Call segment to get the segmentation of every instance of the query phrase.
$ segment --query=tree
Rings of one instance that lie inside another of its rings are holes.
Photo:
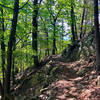
[[[63,8],[63,4],[64,6],[63,2],[60,6],[59,3],[57,5],[54,0],[50,1],[47,0],[48,4],[47,2],[46,6],[50,15],[50,20],[53,27],[53,43],[52,54],[55,55],[57,50],[56,43],[56,24],[59,17]],[[49,6],[48,7],[48,5],[49,5]],[[55,7],[55,8],[54,9],[54,7]]]
[[[82,14],[82,18],[80,31],[80,39],[82,39],[83,33],[83,27],[85,16],[86,8],[85,7],[86,1],[84,0],[84,6]]]
[[[4,36],[5,29],[4,20],[4,15],[3,8],[1,8],[1,16],[2,14],[1,23],[2,27],[1,36],[1,48],[2,56],[1,54],[2,64],[2,68],[3,78],[3,82],[2,87],[4,87],[4,83],[5,71],[5,49]],[[2,97],[3,95],[4,90],[2,88]]]
[[[33,12],[32,25],[33,25],[32,32],[32,46],[34,54],[34,63],[35,67],[38,67],[39,66],[38,55],[38,17],[39,5],[41,4],[42,0],[40,0],[40,3],[39,0],[34,0],[33,3],[33,8],[34,6]],[[38,4],[38,2],[39,2],[39,3]]]
[[[4,95],[4,100],[9,100],[9,97],[8,99],[10,92],[10,81],[11,73],[12,61],[13,47],[15,43],[15,39],[16,29],[18,16],[19,10],[19,0],[15,0],[13,13],[13,17],[11,30],[8,44],[7,57],[7,69],[6,74],[5,87],[4,93],[5,97]]]
[[[99,26],[98,13],[98,0],[94,0],[94,24],[95,36],[96,50],[96,66],[98,71],[100,71],[100,39]]]
[[[38,39],[37,41],[38,37],[38,18],[37,20],[38,16],[38,0],[34,0],[33,3],[34,9],[33,10],[33,14],[32,23],[33,27],[32,34],[32,46],[34,53],[35,51],[34,60],[34,64],[37,68],[39,62],[38,59]]]
[[[76,27],[75,17],[74,10],[74,2],[75,1],[71,0],[71,25],[72,37],[73,35],[72,39],[72,43],[75,43],[77,39],[77,32],[76,33],[75,28],[77,31]]]

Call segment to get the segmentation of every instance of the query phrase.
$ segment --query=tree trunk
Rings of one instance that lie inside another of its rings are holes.
[[[53,47],[52,54],[55,55],[57,50],[56,45],[56,36],[55,29],[56,31],[55,27],[56,29],[55,23],[56,25],[56,21],[54,19],[53,29],[54,27],[53,34]]]
[[[76,38],[76,40],[78,40],[78,35],[77,35],[77,25],[76,25],[76,21],[75,21],[75,38]],[[76,20],[76,19],[75,19]]]
[[[83,11],[82,18],[80,31],[80,41],[82,39],[83,33],[83,26],[85,15],[85,6],[83,9]],[[84,0],[84,5],[86,4],[86,1]]]
[[[0,79],[0,94],[3,99],[4,94],[4,90]]]
[[[18,16],[19,8],[19,0],[15,0],[14,6],[13,17],[11,31],[8,44],[7,57],[7,69],[6,74],[5,87],[5,92],[4,96],[5,94],[5,99],[3,100],[9,100],[8,96],[10,95],[10,83],[11,73],[12,63],[12,59],[13,47],[15,43],[15,39],[16,29]]]
[[[15,69],[14,71],[15,67],[15,59],[13,54],[12,61],[12,73],[13,85],[15,82]]]
[[[94,25],[95,31],[95,35],[96,49],[96,67],[99,72],[100,70],[100,39],[99,26],[98,13],[98,0],[94,0]]]
[[[5,73],[5,65],[4,67],[5,63],[5,49],[4,36],[5,29],[4,22],[4,16],[3,9],[1,9],[2,16],[2,20],[1,23],[2,21],[2,26],[1,39],[1,49],[2,55],[1,53],[2,64],[2,68],[3,78],[3,82],[2,87],[4,87]],[[2,95],[3,97],[4,90],[3,89],[5,88],[2,88]]]
[[[73,5],[73,1],[71,0],[71,25],[72,37],[73,35],[72,40],[72,44],[75,43],[76,39],[76,38],[75,29],[74,31],[75,27],[75,21],[74,10]]]
[[[34,57],[34,63],[35,67],[38,67],[39,63],[38,58],[38,0],[34,0],[33,3],[34,8],[33,13],[33,18],[32,23],[33,27],[32,34],[32,47],[35,54]]]
[[[12,73],[13,85],[15,82],[15,57],[14,53],[13,53],[12,58]],[[16,44],[14,42],[13,48],[13,52],[17,49],[16,48]],[[16,38],[15,41],[16,43]]]

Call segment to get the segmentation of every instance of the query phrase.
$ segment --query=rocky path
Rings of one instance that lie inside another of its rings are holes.
[[[97,76],[93,66],[94,66],[94,62],[92,61],[90,62],[81,60],[79,61],[74,62],[66,63],[64,59],[62,59],[59,57],[55,56],[52,61],[54,67],[55,66],[59,68],[58,74],[57,72],[58,76],[58,77],[56,81],[52,83],[47,87],[43,90],[42,89],[42,94],[40,95],[40,99],[43,100],[100,100],[100,97],[98,92],[97,91],[97,90],[100,91],[100,89],[96,86]]]
[[[88,60],[83,60],[72,62],[67,62],[65,61],[67,60],[59,55],[58,56],[54,56],[51,58],[50,59],[49,63],[45,64],[47,65],[43,67],[42,70],[39,71],[39,74],[37,71],[34,75],[34,70],[32,72],[32,70],[26,73],[29,74],[29,72],[31,72],[33,73],[30,77],[31,79],[29,80],[29,75],[28,77],[28,82],[26,77],[26,81],[24,81],[24,86],[23,84],[21,88],[18,92],[20,96],[19,96],[21,99],[18,98],[18,95],[17,97],[18,99],[15,100],[19,100],[100,100],[100,87],[97,87],[96,83],[97,81],[97,77],[98,77],[95,70],[94,63],[94,59],[88,58]],[[38,82],[37,77],[43,74],[45,76],[42,81]],[[46,85],[44,85],[44,84],[46,80],[48,80]],[[39,91],[36,93],[34,92]],[[34,83],[35,81],[35,85]]]

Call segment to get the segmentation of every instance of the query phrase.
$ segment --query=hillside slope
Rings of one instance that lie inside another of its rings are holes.
[[[28,71],[26,75],[30,73],[31,72],[34,72],[27,77],[25,76],[22,86],[21,84],[17,90],[16,88],[13,94],[16,95],[16,100],[100,100],[100,94],[99,96],[100,89],[96,84],[97,80],[97,76],[94,65],[94,58],[93,56],[88,58],[88,62],[87,60],[83,60],[72,62],[67,63],[65,59],[59,55],[55,56],[53,56],[51,57],[49,62],[42,68],[39,70],[35,72],[34,71],[34,69],[32,69],[29,71]],[[17,88],[17,85],[16,86]]]

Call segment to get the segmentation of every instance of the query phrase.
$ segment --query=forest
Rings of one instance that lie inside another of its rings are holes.
[[[100,100],[100,35],[99,31],[100,13],[100,0],[0,0],[0,100]]]

